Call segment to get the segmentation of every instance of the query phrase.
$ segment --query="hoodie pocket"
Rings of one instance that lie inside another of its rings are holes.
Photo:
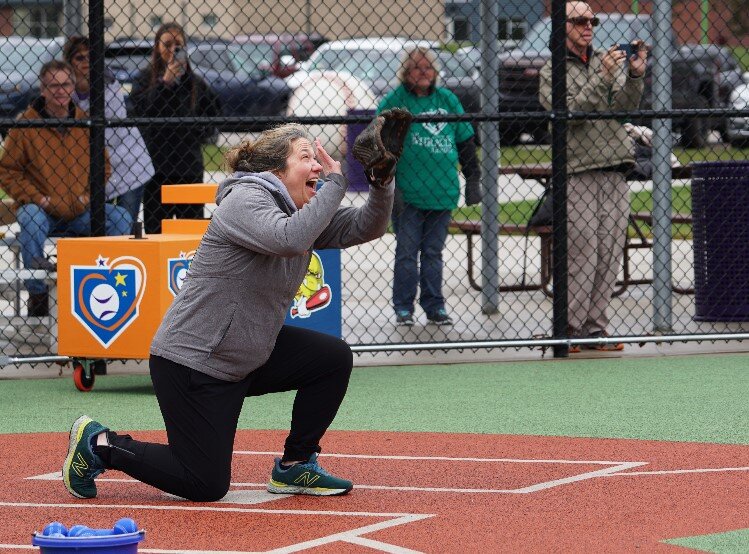
[[[222,318],[216,323],[218,324],[217,328],[218,332],[214,335],[209,347],[209,357],[213,357],[216,352],[220,349],[233,348],[237,348],[238,345],[223,344],[226,338],[235,316],[237,305],[237,303],[233,302],[228,305],[225,311],[222,311]]]

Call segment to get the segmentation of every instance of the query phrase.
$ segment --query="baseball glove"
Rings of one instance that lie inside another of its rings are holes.
[[[355,140],[353,148],[353,155],[363,166],[368,180],[373,187],[383,188],[391,182],[395,173],[395,167],[402,152],[405,139],[413,117],[408,111],[398,108],[384,111],[373,120]]]

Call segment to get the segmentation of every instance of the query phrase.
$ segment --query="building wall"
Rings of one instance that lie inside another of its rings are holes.
[[[230,38],[238,34],[296,32],[314,31],[330,38],[348,38],[362,36],[404,35],[439,41],[444,35],[444,4],[439,0],[425,0],[419,3],[390,0],[372,3],[367,0],[340,0],[334,3],[326,0],[278,0],[223,2],[212,0],[193,0],[182,2],[164,2],[157,0],[119,0],[105,0],[106,15],[113,22],[107,33],[107,39],[125,35],[140,37],[151,37],[158,25],[153,23],[154,18],[160,17],[162,22],[175,21],[183,25],[190,36]],[[203,23],[205,16],[215,16],[215,25],[210,26]]]
[[[679,43],[698,43],[702,41],[701,20],[701,0],[681,0],[672,2],[672,19],[674,32]],[[723,0],[710,0],[708,16],[709,27],[708,32],[708,42],[713,43],[722,41],[731,46],[741,45],[749,46],[749,35],[737,36],[728,28],[727,22],[731,16],[731,11]],[[631,0],[588,0],[594,11],[609,12],[632,12],[632,4]],[[653,4],[652,0],[639,1],[640,13],[652,14]],[[547,14],[550,5],[548,1],[546,6]]]

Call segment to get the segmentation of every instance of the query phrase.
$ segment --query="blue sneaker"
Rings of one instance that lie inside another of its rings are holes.
[[[96,435],[109,430],[87,416],[81,415],[73,424],[70,432],[68,453],[63,466],[62,475],[65,486],[72,495],[78,498],[96,498],[97,491],[94,478],[105,471],[105,466],[101,458],[92,451],[92,440]]]
[[[285,494],[299,494],[319,496],[327,496],[344,495],[353,489],[353,482],[332,476],[319,466],[317,462],[318,453],[313,453],[308,461],[304,463],[299,463],[285,469],[280,466],[280,458],[276,458],[270,481],[267,486],[267,490],[272,493]]]
[[[433,324],[440,325],[453,325],[453,321],[449,315],[443,307],[433,312],[427,314],[428,322]]]
[[[409,311],[405,310],[398,310],[396,313],[396,324],[400,326],[414,326],[414,320],[413,313]]]

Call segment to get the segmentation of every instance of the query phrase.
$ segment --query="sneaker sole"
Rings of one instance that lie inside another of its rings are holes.
[[[353,487],[345,489],[335,489],[308,487],[303,487],[288,485],[274,481],[270,481],[267,486],[267,491],[276,494],[296,494],[318,496],[335,496],[344,495],[351,491]]]
[[[440,321],[428,320],[428,323],[433,325],[442,326],[450,326],[454,324],[454,322],[452,321]]]
[[[66,488],[70,494],[78,498],[85,499],[86,497],[79,494],[72,488],[69,479],[69,473],[75,451],[75,447],[80,440],[80,436],[88,423],[92,421],[88,416],[80,416],[73,424],[70,431],[68,452],[63,466],[62,473],[63,480]]]

